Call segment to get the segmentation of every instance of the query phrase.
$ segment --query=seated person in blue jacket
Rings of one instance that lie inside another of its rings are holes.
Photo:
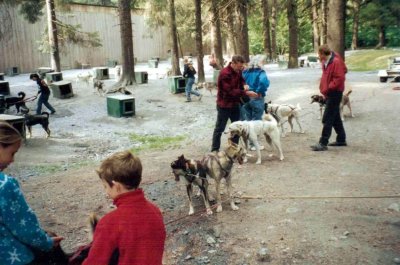
[[[251,99],[241,107],[241,111],[242,117],[246,120],[261,120],[264,113],[264,99],[270,83],[265,70],[263,68],[265,61],[265,55],[256,55],[251,58],[247,68],[243,72],[243,77],[247,86],[248,86],[250,91],[255,91],[258,95],[258,97],[249,98]],[[255,149],[254,147],[250,149]]]
[[[14,161],[14,157],[21,145],[22,137],[16,129],[6,122],[0,122],[0,265],[22,265],[35,263],[35,253],[49,251],[54,247],[59,245],[63,237],[50,237],[41,227],[35,214],[26,201],[16,179],[3,173],[3,171]]]

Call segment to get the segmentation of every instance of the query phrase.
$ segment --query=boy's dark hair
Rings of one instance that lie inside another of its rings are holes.
[[[232,62],[235,63],[245,63],[245,62],[244,58],[240,55],[233,55],[231,59]]]
[[[39,75],[35,73],[31,73],[33,74],[30,74],[30,79],[32,80],[34,78],[38,78],[39,80]]]
[[[128,189],[136,189],[139,185],[141,181],[142,173],[142,166],[141,162],[139,158],[128,151],[122,151],[114,154],[109,157],[102,162],[98,170],[96,170],[100,178],[108,183],[112,188],[113,184],[113,181],[118,182],[122,184]]]

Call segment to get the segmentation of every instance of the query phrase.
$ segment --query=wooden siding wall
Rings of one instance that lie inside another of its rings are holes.
[[[79,67],[81,63],[87,63],[92,66],[100,66],[105,65],[108,60],[117,60],[120,65],[121,61],[121,48],[119,23],[116,8],[80,5],[73,5],[70,12],[57,12],[58,19],[69,24],[81,24],[83,31],[98,31],[102,46],[97,48],[87,48],[76,45],[68,45],[62,48],[60,56],[61,58],[61,65],[63,69],[74,68]],[[32,72],[39,67],[50,67],[50,59],[48,54],[43,54],[37,50],[38,46],[37,42],[41,37],[42,32],[46,26],[46,16],[44,15],[38,23],[31,24],[24,19],[19,13],[18,9],[10,7],[8,10],[11,16],[12,32],[10,40],[0,40],[0,72],[5,72],[7,68],[17,66],[22,73]],[[144,17],[141,11],[132,12],[134,48],[134,55],[139,62],[146,61],[152,57],[167,58],[167,52],[169,48],[168,30],[164,29],[151,30],[146,26]]]

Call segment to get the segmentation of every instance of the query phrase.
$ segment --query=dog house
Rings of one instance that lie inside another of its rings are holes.
[[[9,95],[10,93],[9,82],[5,81],[0,81],[0,94],[5,95]]]
[[[135,114],[135,97],[127,95],[113,95],[107,97],[107,112],[109,116],[118,117],[125,117],[134,116]]]
[[[118,65],[118,61],[116,60],[108,60],[106,63],[107,67],[112,68],[116,67]]]
[[[58,82],[63,80],[63,77],[61,72],[49,72],[45,74],[47,83],[50,84],[55,83],[53,82]]]
[[[14,67],[7,68],[6,71],[7,75],[10,76],[14,76],[19,74],[19,72],[18,67],[14,66]]]
[[[0,73],[0,80],[3,81],[4,81],[4,73]]]
[[[100,80],[109,79],[109,69],[105,67],[95,67],[97,68],[93,68],[94,76],[96,79]]]
[[[151,68],[158,68],[158,60],[156,59],[150,59],[152,60],[148,60],[148,67]]]
[[[53,97],[63,99],[73,97],[74,94],[73,93],[72,86],[70,81],[60,81],[56,82],[53,82],[50,86],[52,90],[53,96]]]
[[[171,93],[175,94],[185,92],[186,83],[186,79],[184,77],[180,76],[172,76],[168,78],[168,82],[169,88]]]
[[[25,121],[24,117],[12,115],[2,114],[0,114],[0,121],[4,121],[8,123],[13,126],[16,130],[18,130],[21,135],[24,138],[22,139],[26,139],[25,122]]]
[[[47,73],[51,73],[55,71],[52,68],[48,67],[40,67],[37,69],[37,73],[40,77],[40,78],[44,79],[45,78]],[[60,81],[62,80],[57,80]]]
[[[135,70],[135,77],[136,83],[140,84],[147,83],[148,83],[148,73],[146,72],[136,72]]]

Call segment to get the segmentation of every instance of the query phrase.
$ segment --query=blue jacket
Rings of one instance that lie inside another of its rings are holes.
[[[266,92],[270,84],[270,82],[264,70],[260,68],[248,68],[243,71],[243,79],[244,77],[246,83],[250,88],[250,90],[260,94],[265,98]]]
[[[30,263],[34,258],[32,251],[26,246],[34,247],[43,251],[49,251],[53,245],[53,241],[40,226],[36,216],[27,203],[20,189],[18,182],[12,177],[6,175],[2,172],[0,172],[0,265],[20,265]]]

